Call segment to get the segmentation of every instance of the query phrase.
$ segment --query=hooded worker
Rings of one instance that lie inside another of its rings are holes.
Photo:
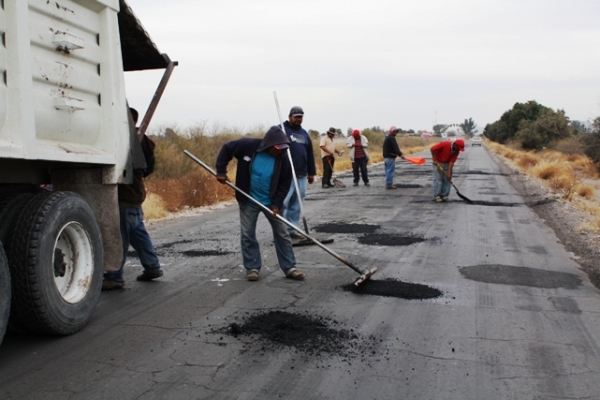
[[[459,155],[459,152],[465,151],[465,145],[463,139],[457,139],[453,142],[449,141],[443,141],[432,146],[430,150],[432,155],[433,169],[433,176],[434,198],[435,202],[449,201],[448,197],[450,192],[453,167]]]
[[[284,201],[292,183],[292,172],[288,157],[284,157],[283,153],[289,146],[290,142],[288,138],[279,126],[272,126],[262,139],[256,138],[243,138],[225,143],[220,151],[216,162],[217,180],[224,185],[227,181],[227,165],[233,158],[237,158],[236,185],[240,189],[271,210],[271,214],[266,212],[256,204],[240,193],[236,192],[236,199],[240,207],[241,245],[243,262],[249,282],[258,280],[260,270],[262,266],[262,260],[258,242],[256,238],[256,226],[259,213],[263,212],[267,218],[272,228],[276,253],[280,268],[289,279],[302,280],[306,276],[295,268],[296,261],[286,224],[276,217],[284,208]]]
[[[370,186],[366,165],[369,159],[368,153],[366,149],[369,144],[368,139],[357,130],[356,129],[352,131],[352,135],[348,137],[346,144],[348,148],[350,148],[349,156],[352,162],[354,182],[353,186],[358,186],[359,178],[359,171],[365,186]]]

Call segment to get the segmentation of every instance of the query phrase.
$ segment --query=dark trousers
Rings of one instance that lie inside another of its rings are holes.
[[[364,183],[369,183],[369,179],[367,173],[367,159],[368,158],[365,157],[361,158],[355,158],[352,164],[353,169],[354,181],[357,184],[359,181],[359,171],[360,169],[360,174]]]
[[[334,157],[332,156],[326,156],[322,158],[323,166],[323,172],[322,185],[332,185],[331,179],[332,177],[333,168],[335,161]]]

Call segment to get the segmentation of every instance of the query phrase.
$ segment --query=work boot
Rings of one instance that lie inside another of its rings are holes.
[[[365,185],[366,187],[370,187],[370,183],[368,182],[366,182]]]
[[[257,281],[259,278],[259,270],[256,269],[252,269],[247,271],[247,280],[250,281]]]
[[[105,279],[104,279],[102,283],[102,291],[107,291],[120,289],[124,289],[124,282],[120,282],[112,281]]]
[[[291,270],[286,276],[286,278],[287,278],[300,281],[305,279],[305,274],[295,269]]]
[[[397,186],[395,185],[389,185],[385,187],[387,188],[385,189],[397,189]]]
[[[322,188],[329,188],[332,186],[328,184],[324,184],[323,183]]]
[[[150,281],[154,279],[159,278],[163,276],[163,271],[160,269],[156,270],[149,270],[151,271],[146,270],[140,275],[135,278],[139,281]]]
[[[352,185],[356,187],[357,185],[358,187],[358,182],[357,184],[356,182]]]
[[[304,236],[303,236],[295,231],[290,233],[290,238],[293,239],[304,239]]]
[[[445,202],[451,202],[451,199],[448,197],[442,197],[442,201]]]

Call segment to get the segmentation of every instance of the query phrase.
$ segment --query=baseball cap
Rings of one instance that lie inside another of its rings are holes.
[[[292,116],[303,116],[304,112],[302,108],[298,106],[295,106],[291,108],[289,115]]]
[[[283,144],[278,144],[273,146],[278,150],[283,150],[289,148],[289,145],[285,143],[281,143]]]
[[[461,139],[457,139],[453,142],[456,144],[460,151],[465,151],[465,144],[463,140]]]

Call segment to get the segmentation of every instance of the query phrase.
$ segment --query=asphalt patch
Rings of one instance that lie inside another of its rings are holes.
[[[231,335],[235,337],[255,335],[261,337],[262,341],[252,343],[252,347],[262,353],[272,352],[284,348],[294,348],[297,352],[301,352],[311,356],[321,356],[326,355],[350,358],[362,358],[363,354],[367,352],[373,354],[379,341],[373,336],[363,336],[351,329],[341,328],[339,322],[329,318],[307,314],[292,313],[284,311],[269,311],[248,317],[244,322],[230,324],[227,328],[219,329],[220,333]]]
[[[483,206],[504,207],[512,207],[524,205],[523,203],[498,202],[488,201],[472,200],[471,203],[466,203],[468,204],[479,205]],[[497,193],[493,193],[494,195],[498,195]]]
[[[360,224],[339,223],[335,222],[330,222],[332,223],[322,224],[315,227],[314,228],[315,231],[325,233],[345,233],[343,234],[352,233],[372,233],[379,229],[380,229],[380,225]]]
[[[369,279],[357,287],[353,284],[341,286],[343,290],[363,295],[371,295],[387,297],[393,297],[412,300],[417,299],[422,300],[440,297],[443,293],[438,289],[422,284],[409,283],[393,279],[377,280]]]
[[[504,265],[477,265],[459,268],[460,273],[466,278],[475,281],[486,283],[544,288],[555,289],[560,288],[575,289],[583,284],[581,278],[574,274],[562,272],[544,270],[526,267],[520,267]]]
[[[187,251],[183,251],[182,254],[188,257],[194,257],[213,256],[218,256],[230,254],[233,252],[220,251],[216,250],[189,250]]]
[[[359,243],[369,245],[392,246],[406,246],[425,241],[425,239],[420,237],[403,236],[392,234],[372,234],[368,235],[364,235],[358,239]]]

